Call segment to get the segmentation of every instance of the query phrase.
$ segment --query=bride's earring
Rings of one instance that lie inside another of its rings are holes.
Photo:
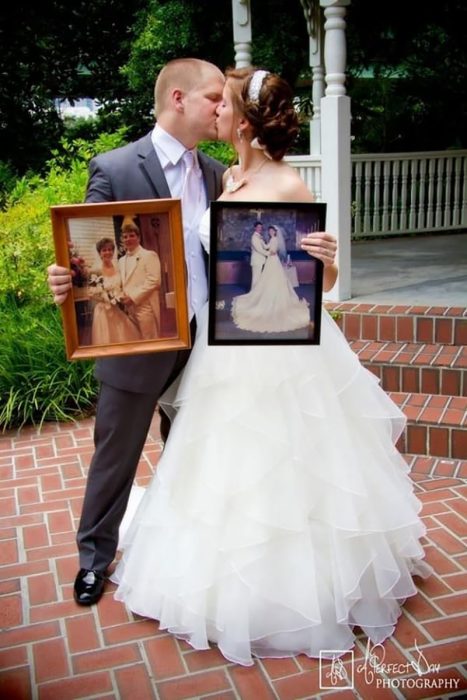
[[[244,136],[243,135],[243,131],[242,131],[239,126],[236,131],[237,136],[240,142],[243,141]]]

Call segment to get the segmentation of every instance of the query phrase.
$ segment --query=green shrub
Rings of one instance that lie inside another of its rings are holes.
[[[46,268],[54,259],[54,252],[50,214],[50,207],[58,204],[70,204],[83,202],[87,180],[87,164],[92,155],[122,143],[122,133],[113,135],[103,135],[93,144],[83,141],[68,142],[64,140],[57,151],[46,175],[42,177],[36,176],[23,177],[18,181],[8,197],[6,209],[0,213],[0,298],[9,298],[20,304],[50,301],[50,295],[46,282]]]
[[[20,427],[27,423],[40,424],[44,421],[63,421],[85,416],[93,411],[97,394],[97,383],[93,375],[93,363],[87,361],[71,362],[66,359],[60,311],[53,304],[36,306],[32,304],[19,307],[10,302],[2,305],[0,312],[2,319],[2,328],[0,348],[0,426],[3,430]]]
[[[223,142],[207,141],[199,143],[199,149],[211,157],[216,159],[227,166],[231,166],[236,160],[236,153],[231,145]]]
[[[2,322],[0,329],[0,428],[4,429],[51,420],[67,420],[84,415],[93,409],[97,392],[92,362],[69,362],[65,354],[63,333],[59,309],[55,308],[46,281],[46,268],[55,259],[49,207],[58,204],[83,202],[87,179],[87,163],[93,155],[122,144],[124,132],[102,135],[93,143],[80,140],[61,142],[45,176],[26,176],[17,181],[8,196],[5,210],[0,212],[0,315]]]

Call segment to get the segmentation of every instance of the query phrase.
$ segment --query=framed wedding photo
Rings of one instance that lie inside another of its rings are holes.
[[[216,201],[211,204],[210,258],[209,269],[209,310],[208,341],[209,345],[264,345],[319,344],[322,300],[323,263],[300,249],[301,239],[312,231],[325,231],[326,204],[322,203],[252,203],[232,201]]]
[[[51,216],[56,258],[56,264],[72,269],[72,292],[61,307],[67,356],[71,360],[184,349],[191,346],[186,285],[186,272],[180,200],[176,199],[148,200],[51,206]]]

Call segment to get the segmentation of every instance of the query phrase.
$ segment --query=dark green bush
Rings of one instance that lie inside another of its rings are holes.
[[[11,300],[1,306],[0,311],[2,319],[2,340],[0,344],[0,425],[2,429],[16,428],[29,423],[40,424],[44,421],[63,421],[85,416],[93,411],[97,393],[97,383],[93,375],[93,362],[69,362],[66,358],[60,312],[53,304],[37,306],[33,304],[18,306]]]
[[[83,201],[87,178],[87,162],[93,154],[122,144],[122,133],[112,135],[103,135],[94,143],[82,141],[62,142],[46,175],[25,177],[17,181],[9,194],[5,210],[0,213],[0,315],[2,322],[0,328],[0,428],[5,429],[51,420],[67,420],[87,414],[93,409],[97,391],[92,362],[69,362],[66,357],[60,311],[54,307],[46,281],[46,268],[55,259],[50,216],[50,206],[65,203],[77,203]]]

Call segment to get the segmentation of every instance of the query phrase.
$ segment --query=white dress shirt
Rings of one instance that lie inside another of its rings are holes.
[[[197,212],[183,212],[184,230],[185,256],[187,266],[188,284],[188,301],[190,313],[190,321],[193,316],[206,302],[208,295],[208,288],[205,264],[199,234],[199,223],[201,215],[207,207],[207,198],[204,185],[203,188],[204,204]],[[156,123],[152,133],[152,141],[163,170],[172,198],[181,198],[186,171],[183,155],[186,149],[182,144],[163,129]]]

